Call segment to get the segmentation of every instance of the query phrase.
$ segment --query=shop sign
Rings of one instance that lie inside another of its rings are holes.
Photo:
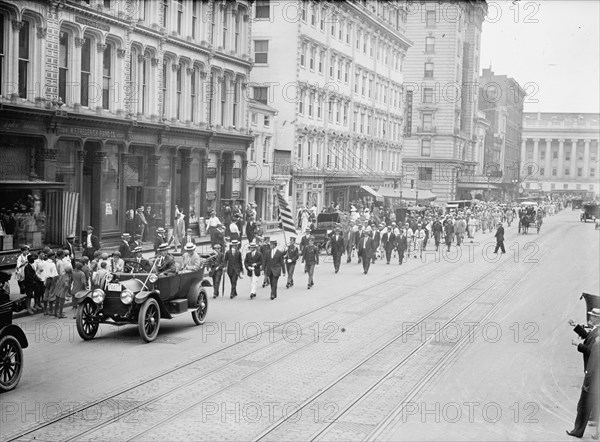
[[[131,134],[131,138],[130,138],[132,142],[142,143],[149,144],[156,144],[157,142],[157,138],[155,135],[151,134],[145,134],[133,133],[135,134]]]
[[[232,199],[236,199],[239,198],[240,194],[240,192],[238,191],[232,191]]]
[[[10,119],[8,120],[0,120],[0,130],[5,131],[28,131],[41,132],[41,126],[35,122],[19,120]]]
[[[181,137],[165,136],[167,137],[163,137],[162,144],[167,145],[177,145],[196,146],[200,146],[200,145],[197,139],[191,138]]]
[[[75,127],[67,126],[65,127],[57,127],[57,135],[67,135],[85,137],[91,137],[103,139],[125,139],[124,133],[106,129],[102,129],[81,127]]]
[[[208,191],[206,194],[206,196],[207,200],[211,201],[216,199],[216,191]]]

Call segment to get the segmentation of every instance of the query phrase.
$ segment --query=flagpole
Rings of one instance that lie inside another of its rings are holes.
[[[281,216],[281,209],[279,201],[279,198],[277,198],[278,216],[281,226],[282,231],[284,238],[284,249],[287,244],[287,240],[285,232],[285,229],[283,225],[283,220]],[[275,188],[276,193],[279,193],[279,190],[276,185]]]

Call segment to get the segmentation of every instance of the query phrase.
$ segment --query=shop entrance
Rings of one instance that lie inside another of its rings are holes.
[[[100,219],[99,215],[100,205],[101,173],[101,168],[102,164],[99,160],[101,159],[100,154],[101,147],[99,143],[91,142],[86,142],[84,146],[85,157],[83,171],[83,186],[82,196],[80,201],[81,213],[82,243],[84,242],[85,230],[88,225],[94,226],[96,234],[99,234],[98,224]]]
[[[143,199],[143,186],[127,186],[126,191],[126,230],[131,236],[133,239],[135,234],[140,232],[135,231],[135,213],[138,208],[144,206]]]

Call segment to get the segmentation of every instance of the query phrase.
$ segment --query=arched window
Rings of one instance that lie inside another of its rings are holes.
[[[32,46],[31,41],[32,37],[31,33],[32,25],[29,21],[23,19],[22,25],[19,31],[18,44],[18,93],[20,98],[26,99],[27,95],[28,85],[31,80],[32,75],[31,68]]]
[[[8,40],[5,34],[5,30],[9,27],[6,25],[7,21],[6,15],[0,11],[0,95],[2,95],[4,91],[3,85],[7,80],[5,73],[7,72],[5,65],[5,55],[7,51],[6,47]]]
[[[59,73],[58,96],[65,103],[70,102],[71,97],[67,95],[67,84],[69,76],[69,65],[72,49],[69,32],[61,30],[59,34]]]
[[[92,67],[92,54],[91,50],[92,42],[91,37],[85,36],[81,47],[80,84],[81,89],[80,94],[80,104],[85,107],[89,107],[89,97]]]

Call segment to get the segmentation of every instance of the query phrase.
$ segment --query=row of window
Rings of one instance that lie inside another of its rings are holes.
[[[297,144],[297,164],[301,167],[330,168],[345,170],[361,170],[381,172],[398,172],[400,163],[400,153],[398,150],[368,146],[366,144],[355,146],[353,149],[348,141],[330,141],[327,147],[325,147],[325,141],[306,137],[300,137]]]
[[[568,150],[564,152],[564,160],[569,161],[571,160],[571,152]],[[544,150],[539,152],[539,160],[546,160],[546,154]],[[596,152],[590,152],[590,159],[592,162],[596,161]],[[584,154],[580,151],[577,156],[577,160],[582,161],[584,160]],[[559,151],[555,150],[552,153],[552,159],[558,159]],[[527,153],[527,157],[533,159],[533,153],[530,149]]]
[[[595,177],[595,168],[589,168],[589,177]],[[577,177],[583,177],[583,168],[577,168]],[[528,171],[529,177],[535,173],[532,166],[528,166]],[[539,171],[540,176],[545,176],[546,172],[545,168],[540,168]],[[564,176],[570,176],[570,168],[564,168]],[[557,176],[558,172],[557,168],[552,168],[551,175],[553,176]]]
[[[592,192],[594,192],[595,191],[593,183],[588,185],[588,190]],[[582,184],[577,183],[576,186],[576,190],[582,190],[583,188]],[[563,186],[562,186],[564,190],[568,190],[569,188],[569,184],[567,183],[563,183]],[[525,185],[527,189],[531,189],[532,187],[530,182],[526,182]],[[556,183],[551,183],[551,190],[555,190],[556,188]]]

